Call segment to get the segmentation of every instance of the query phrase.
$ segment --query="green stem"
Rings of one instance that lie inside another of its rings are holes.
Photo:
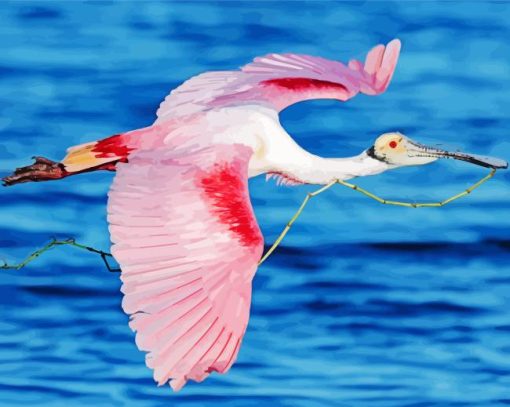
[[[108,271],[113,272],[119,272],[121,269],[112,267],[107,260],[107,257],[113,257],[110,253],[77,243],[75,241],[73,238],[70,238],[65,240],[60,240],[54,239],[48,243],[43,247],[30,254],[26,259],[19,263],[14,265],[10,265],[4,262],[4,264],[0,266],[0,269],[11,269],[18,270],[23,268],[44,253],[50,250],[54,247],[59,246],[63,246],[65,245],[74,247],[94,253],[99,254],[108,270]]]
[[[318,195],[327,190],[337,183],[360,193],[382,204],[393,205],[416,208],[421,207],[441,207],[451,202],[467,195],[494,176],[496,170],[492,169],[490,173],[462,192],[440,202],[430,203],[416,203],[387,200],[380,197],[356,185],[340,180],[335,180],[315,191],[307,194],[300,206],[294,215],[286,225],[273,244],[263,256],[258,264],[262,264],[274,251],[280,244],[295,222],[303,211],[310,199]],[[29,255],[26,259],[19,263],[14,265],[10,265],[4,262],[0,269],[11,269],[18,270],[24,267],[44,253],[57,246],[67,245],[94,253],[99,254],[109,272],[121,272],[120,268],[111,267],[106,257],[113,257],[110,253],[77,243],[71,238],[64,240],[58,240],[54,239],[43,247]]]

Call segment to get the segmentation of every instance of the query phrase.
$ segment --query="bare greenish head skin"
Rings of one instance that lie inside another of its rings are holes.
[[[377,138],[373,146],[367,150],[367,154],[373,158],[384,162],[395,167],[419,165],[428,164],[435,161],[440,158],[452,158],[488,168],[497,169],[504,169],[508,167],[508,163],[501,159],[459,152],[452,152],[420,144],[414,141],[402,134],[397,132],[391,132],[383,134]]]

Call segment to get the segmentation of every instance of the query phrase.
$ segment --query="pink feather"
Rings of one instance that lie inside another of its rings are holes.
[[[190,379],[201,381],[213,371],[226,372],[235,360],[248,320],[251,295],[251,282],[263,250],[263,241],[250,204],[247,186],[247,164],[252,153],[249,148],[238,145],[215,145],[197,152],[188,152],[168,161],[168,156],[157,150],[132,154],[127,164],[119,164],[116,177],[109,195],[108,213],[113,244],[112,252],[122,268],[123,309],[131,316],[130,327],[137,332],[136,342],[140,349],[149,352],[146,364],[154,370],[154,378],[161,385],[169,380],[174,390],[178,390]],[[218,200],[216,182],[222,182],[226,176],[235,189],[223,188],[224,193]],[[153,234],[153,227],[157,227],[157,235]]]
[[[213,371],[224,373],[231,367],[237,356],[248,322],[251,297],[251,283],[263,250],[263,239],[250,203],[247,184],[249,161],[253,153],[251,148],[238,144],[231,145],[215,144],[204,113],[212,109],[240,105],[259,105],[279,111],[298,101],[319,98],[327,98],[345,101],[359,93],[374,95],[385,91],[394,73],[400,50],[400,40],[393,40],[386,46],[378,45],[369,52],[364,63],[353,59],[347,65],[322,58],[295,54],[268,54],[235,71],[208,72],[192,78],[170,93],[160,106],[156,123],[150,127],[121,135],[131,149],[127,163],[118,163],[116,176],[109,194],[108,217],[113,245],[112,252],[122,269],[123,310],[131,316],[130,326],[136,333],[136,346],[147,352],[146,363],[154,372],[154,378],[160,385],[169,382],[174,390],[182,388],[188,380],[202,381]],[[278,185],[297,185],[299,181],[286,174],[269,172],[266,179],[274,177]]]
[[[312,99],[334,99],[345,101],[360,93],[375,95],[384,92],[388,86],[397,64],[401,45],[399,40],[395,39],[386,45],[378,45],[368,53],[364,64],[356,60],[351,60],[347,66],[340,62],[312,56],[295,54],[269,54],[255,59],[240,70],[209,72],[193,77],[171,92],[161,104],[158,110],[156,123],[160,124],[173,118],[194,114],[215,108],[250,103],[272,107],[278,112],[295,103]]]

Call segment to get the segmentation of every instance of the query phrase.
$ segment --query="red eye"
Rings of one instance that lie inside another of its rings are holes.
[[[398,143],[395,141],[391,141],[389,144],[390,148],[396,148]]]

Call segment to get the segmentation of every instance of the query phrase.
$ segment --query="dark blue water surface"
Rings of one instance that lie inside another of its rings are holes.
[[[259,270],[255,278],[251,319],[237,363],[227,375],[214,374],[202,384],[191,383],[177,395],[167,386],[157,387],[127,324],[129,318],[122,312],[119,275],[108,273],[97,256],[71,248],[57,248],[22,270],[2,272],[0,282],[0,405],[77,405],[304,406],[491,406],[510,404],[510,174],[503,171],[473,194],[446,207],[414,209],[383,206],[340,186],[312,201],[280,249]],[[144,2],[91,3],[41,2],[3,2],[0,6],[0,169],[2,176],[17,166],[28,164],[33,154],[61,159],[67,147],[152,123],[156,108],[168,91],[190,76],[206,70],[235,68],[267,52],[300,52],[336,59],[362,58],[371,46],[398,37],[403,41],[402,57],[388,92],[378,97],[360,96],[344,104],[327,101],[302,103],[282,112],[282,123],[301,145],[315,153],[330,157],[359,154],[382,132],[396,129],[419,141],[510,159],[510,3],[392,3],[278,2],[166,3]],[[75,237],[78,241],[109,250],[109,238],[105,216],[106,195],[113,174],[85,174],[54,183],[28,184],[0,191],[0,254],[8,261],[17,261],[52,237]],[[483,169],[450,160],[425,167],[403,169],[358,181],[366,188],[390,199],[439,200],[461,191],[486,173]],[[250,183],[253,203],[267,242],[272,242],[311,187],[285,188],[255,178]]]

